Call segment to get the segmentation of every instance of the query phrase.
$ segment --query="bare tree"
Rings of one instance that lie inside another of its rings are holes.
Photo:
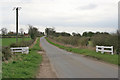
[[[1,31],[2,35],[6,35],[7,33],[7,28],[2,28]]]
[[[29,29],[28,34],[30,35],[31,39],[36,39],[36,38],[38,34],[38,29],[37,28],[32,26],[33,25],[29,25]]]
[[[24,33],[24,29],[22,28],[20,28],[20,32],[22,36]]]

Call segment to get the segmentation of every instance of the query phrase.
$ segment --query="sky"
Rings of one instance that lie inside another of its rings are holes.
[[[56,31],[61,32],[63,32],[62,31],[71,33],[74,32],[81,33],[81,34],[86,31],[91,31],[95,32],[97,31],[104,32],[108,32],[112,33],[116,31],[118,27],[118,1],[120,0],[0,0],[0,28],[2,28],[4,27],[8,29],[8,31],[13,31],[15,32],[15,10],[12,9],[15,7],[21,7],[21,9],[19,11],[19,29],[22,28],[23,28],[25,32],[27,32],[29,27],[28,24],[32,25],[38,28],[39,30],[44,32],[44,29],[47,27],[54,27]]]

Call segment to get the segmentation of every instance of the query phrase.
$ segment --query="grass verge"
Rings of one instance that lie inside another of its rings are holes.
[[[2,46],[9,46],[11,44],[16,42],[16,38],[0,38],[2,41]],[[24,42],[25,41],[31,40],[31,38],[24,38]],[[21,40],[22,42],[22,38],[18,38],[19,43]]]
[[[99,51],[98,53],[95,51],[87,49],[82,49],[76,48],[68,47],[61,45],[51,42],[47,37],[46,39],[49,43],[54,45],[58,47],[67,51],[75,53],[82,54],[86,56],[89,56],[97,59],[100,60],[113,64],[118,65],[118,55],[113,55],[105,54],[101,54]],[[119,63],[119,65],[120,65],[120,64]]]
[[[3,71],[2,77],[5,78],[34,78],[36,75],[37,71],[39,68],[39,64],[40,64],[42,60],[42,56],[36,52],[42,49],[39,47],[39,41],[40,43],[39,39],[40,40],[39,38],[36,43],[33,47],[32,49],[31,47],[29,54],[22,54],[20,53],[19,55],[19,53],[13,56],[13,60],[8,62],[8,63],[3,62],[2,73]]]

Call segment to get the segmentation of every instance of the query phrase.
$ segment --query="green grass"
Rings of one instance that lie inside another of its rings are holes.
[[[1,40],[2,39],[2,46],[9,46],[11,44],[16,42],[16,38],[4,38],[0,38],[0,42]],[[25,41],[30,40],[32,39],[30,38],[24,38]],[[18,38],[19,43],[21,40],[22,42],[22,38]]]
[[[33,46],[34,47],[30,49],[30,53],[28,54],[18,54],[12,58],[14,58],[14,61],[9,61],[9,63],[7,63],[3,62],[3,67],[2,68],[3,72],[2,77],[5,78],[35,78],[37,72],[39,68],[39,64],[40,64],[42,60],[42,56],[36,52],[39,50],[41,50],[41,48],[39,46],[39,40],[38,38],[37,43]]]
[[[118,55],[102,54],[99,52],[98,53],[95,51],[87,49],[82,49],[76,48],[68,47],[61,45],[51,42],[47,37],[46,39],[47,41],[52,44],[58,47],[67,51],[76,53],[81,54],[95,58],[99,60],[101,60],[109,63],[118,65]]]

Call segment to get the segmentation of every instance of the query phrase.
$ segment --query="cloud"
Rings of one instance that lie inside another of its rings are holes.
[[[25,25],[29,24],[38,26],[39,27],[43,30],[41,27],[42,26],[55,26],[53,27],[64,29],[60,27],[59,26],[67,27],[65,29],[69,29],[69,27],[74,27],[69,30],[70,31],[72,32],[73,28],[77,26],[78,29],[81,33],[81,29],[85,27],[82,26],[89,27],[86,29],[92,29],[93,31],[93,28],[102,30],[104,31],[103,29],[99,29],[104,27],[105,29],[112,28],[113,28],[113,30],[117,28],[118,13],[117,8],[117,0],[15,0],[19,2],[14,2],[14,0],[11,1],[13,2],[9,2],[12,0],[5,0],[7,2],[1,2],[0,5],[1,12],[0,16],[2,19],[2,24],[0,27],[8,26],[11,31],[12,28],[13,27],[8,25],[15,24],[15,11],[11,10],[16,6],[21,6],[22,8],[19,12],[19,23],[20,25],[24,25],[25,29],[27,29]],[[75,29],[76,31],[78,30],[76,29]]]
[[[79,9],[85,10],[89,10],[97,8],[98,5],[94,4],[89,4],[85,6],[81,6],[76,9],[80,10]]]

